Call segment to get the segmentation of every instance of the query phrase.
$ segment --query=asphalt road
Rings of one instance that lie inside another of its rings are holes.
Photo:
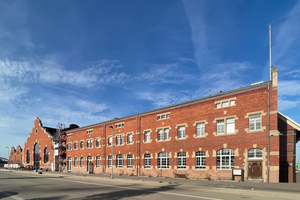
[[[132,183],[124,181],[122,182],[116,180],[104,179],[95,180],[85,179],[78,177],[76,177],[42,176],[44,175],[20,173],[5,171],[0,171],[0,199],[3,200],[13,199],[17,200],[30,199],[41,199],[45,200],[52,199],[111,199],[115,200],[118,199],[141,199],[146,200],[155,199],[190,200],[200,199],[207,200],[225,200],[248,199],[257,200],[262,198],[256,197],[252,197],[240,195],[232,195],[200,191],[191,191],[187,189],[180,189],[175,185],[159,184]]]

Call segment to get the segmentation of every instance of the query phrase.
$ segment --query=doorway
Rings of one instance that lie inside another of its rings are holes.
[[[34,148],[34,169],[38,170],[40,167],[40,158],[41,160],[40,156],[40,153],[39,144],[37,143],[35,143]]]
[[[262,162],[260,161],[252,161],[254,162],[249,162],[248,165],[248,179],[251,179],[262,180]]]
[[[92,163],[92,156],[88,156],[87,159],[87,172],[90,172],[91,171],[91,167],[89,167],[89,163]]]

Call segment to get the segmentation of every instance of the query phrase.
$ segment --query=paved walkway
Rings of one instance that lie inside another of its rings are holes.
[[[300,183],[273,183],[251,182],[225,181],[210,180],[200,179],[198,180],[190,179],[170,178],[160,177],[134,176],[121,175],[114,175],[114,180],[120,180],[124,181],[128,180],[133,181],[140,181],[149,182],[166,183],[187,186],[198,186],[213,187],[220,188],[237,189],[256,190],[263,191],[267,191],[286,192],[299,193],[300,198]],[[76,176],[95,177],[111,179],[109,174],[91,174],[77,173],[55,172],[42,172],[48,174],[59,174],[63,176]]]

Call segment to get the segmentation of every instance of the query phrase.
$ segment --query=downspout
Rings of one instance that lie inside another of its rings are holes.
[[[268,83],[268,107],[267,105],[268,109],[268,160],[267,175],[267,181],[269,184],[270,168],[270,86]]]
[[[105,126],[106,128],[105,124],[102,125],[103,131],[103,142],[104,140],[102,147],[103,145],[103,163],[102,161],[103,165],[102,170],[102,174],[104,174],[106,170],[105,171],[106,161],[106,139],[105,132],[106,134],[105,130]],[[101,142],[100,140],[100,144],[101,146]]]
[[[137,161],[137,169],[136,173],[138,177],[139,175],[139,114],[137,117],[137,130],[136,137],[137,151],[136,159]]]

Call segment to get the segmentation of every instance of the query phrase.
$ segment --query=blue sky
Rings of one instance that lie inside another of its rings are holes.
[[[205,96],[212,90],[212,94],[233,89],[256,82],[269,80],[268,24],[272,24],[272,63],[279,68],[279,110],[300,124],[300,69],[299,64],[300,40],[300,1],[264,0],[240,1],[185,1],[168,0],[160,1],[59,1],[10,1],[0,0],[0,156],[7,157],[7,147],[23,145],[32,127],[35,118],[39,117],[45,126],[56,127],[59,122],[68,126],[71,122],[82,126],[137,113]]]

